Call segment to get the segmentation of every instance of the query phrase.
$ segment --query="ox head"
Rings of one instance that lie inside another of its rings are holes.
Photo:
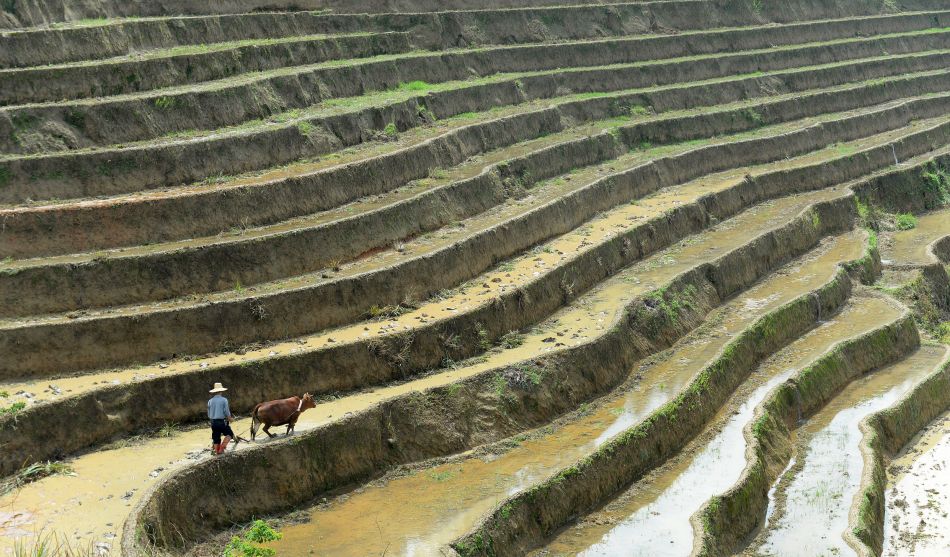
[[[315,408],[316,404],[313,396],[309,393],[305,393],[302,398],[301,411],[307,409]]]

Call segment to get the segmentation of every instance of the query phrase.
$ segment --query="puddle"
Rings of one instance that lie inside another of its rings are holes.
[[[689,268],[712,259],[785,222],[814,202],[846,194],[845,190],[828,190],[781,199],[755,207],[736,217],[621,271],[526,335],[524,343],[516,348],[491,352],[464,365],[405,383],[362,392],[321,404],[303,415],[296,429],[300,432],[363,409],[382,400],[408,393],[449,384],[487,370],[525,360],[588,341],[601,334],[620,316],[624,306],[637,296],[649,291]],[[208,432],[200,430],[179,435],[173,443],[157,439],[149,440],[140,447],[121,451],[98,452],[76,458],[78,478],[88,483],[71,489],[61,487],[76,479],[63,477],[51,478],[27,486],[16,499],[17,509],[29,509],[45,520],[52,516],[57,527],[64,530],[98,531],[87,524],[120,523],[127,510],[127,505],[115,503],[128,489],[122,478],[143,487],[152,481],[148,474],[158,467],[171,468],[188,464],[180,460],[187,450],[201,449],[207,444]],[[852,232],[834,256],[834,261],[858,257],[863,249],[863,232]],[[605,218],[601,223],[605,234],[617,223],[629,222],[615,214],[616,221]],[[249,427],[249,420],[243,419],[234,424],[234,431],[242,436]],[[656,203],[666,203],[668,195],[682,195],[680,188],[656,196]],[[833,274],[833,266],[825,262],[810,272]],[[194,393],[196,413],[204,406],[204,393]],[[90,514],[80,507],[83,502],[96,504],[97,512]],[[647,206],[623,206],[626,211],[650,211]],[[10,497],[0,498],[0,510],[10,504]],[[578,247],[587,237],[582,233],[574,241]],[[57,388],[64,389],[69,383],[65,380],[56,382]],[[700,184],[691,183],[682,187],[703,189]],[[756,300],[767,298],[777,292],[757,295]],[[671,383],[666,397],[678,389]],[[545,255],[555,259],[561,256],[553,252]],[[108,495],[108,504],[97,502]]]
[[[706,325],[682,341],[659,362],[638,368],[636,386],[616,396],[587,415],[583,415],[552,431],[524,439],[519,446],[499,456],[477,457],[422,470],[361,491],[314,512],[309,523],[285,528],[283,540],[272,545],[281,554],[306,554],[310,550],[338,555],[380,554],[384,550],[397,555],[429,555],[461,535],[503,499],[537,483],[592,452],[597,447],[643,419],[677,394],[734,336],[764,314],[832,279],[836,263],[860,256],[863,249],[862,234],[852,233],[835,239],[802,260],[784,268],[711,315]],[[414,502],[408,509],[405,500]]]
[[[899,266],[921,266],[933,263],[937,260],[929,251],[930,245],[940,238],[950,235],[950,209],[946,208],[917,217],[918,221],[916,227],[910,230],[893,232],[891,237],[892,241],[883,257],[891,264]]]
[[[621,555],[678,556],[689,555],[693,547],[694,533],[689,519],[711,497],[726,491],[738,480],[746,465],[743,430],[752,418],[755,409],[775,386],[819,358],[837,343],[864,333],[900,316],[901,311],[880,298],[859,297],[854,299],[842,312],[782,350],[759,367],[741,387],[700,436],[681,452],[680,456],[648,476],[615,501],[559,534],[545,549],[545,555],[575,555],[606,556]]]
[[[795,432],[798,466],[779,480],[778,495],[768,506],[775,507],[774,518],[753,548],[755,554],[810,557],[817,555],[856,555],[841,536],[848,528],[849,513],[861,479],[863,463],[859,448],[862,437],[858,425],[866,416],[893,405],[922,379],[937,369],[947,353],[946,347],[924,346],[905,360],[857,380],[849,385],[825,407]]]
[[[888,468],[888,479],[885,497],[885,519],[883,555],[887,557],[908,557],[928,555],[946,555],[950,550],[950,518],[947,513],[950,508],[950,412],[946,412],[929,425],[910,445],[905,452],[893,460]]]

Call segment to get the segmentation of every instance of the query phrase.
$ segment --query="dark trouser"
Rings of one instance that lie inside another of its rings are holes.
[[[222,435],[227,437],[234,438],[234,434],[226,419],[216,419],[211,421],[212,436],[213,444],[217,445],[221,443],[221,439]]]

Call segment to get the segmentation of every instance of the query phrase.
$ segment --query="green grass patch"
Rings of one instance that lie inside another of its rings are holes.
[[[25,402],[17,402],[7,407],[0,407],[0,418],[8,415],[15,415],[27,407]]]
[[[896,227],[900,230],[910,230],[916,228],[918,221],[916,217],[912,214],[908,213],[904,213],[896,215],[895,219],[895,223]]]
[[[405,83],[401,83],[398,88],[399,90],[404,91],[416,92],[421,91],[425,91],[431,89],[432,85],[424,81],[412,81]]]
[[[273,549],[260,547],[258,544],[281,539],[282,534],[280,533],[263,520],[255,520],[243,536],[234,536],[225,547],[223,557],[271,557],[277,552]]]

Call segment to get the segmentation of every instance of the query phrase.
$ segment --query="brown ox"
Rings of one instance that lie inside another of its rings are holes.
[[[285,399],[271,401],[258,404],[252,411],[251,440],[255,440],[258,427],[263,423],[263,432],[270,437],[275,437],[268,431],[271,426],[287,425],[287,435],[291,434],[299,417],[306,409],[315,408],[316,404],[311,394],[307,393],[300,397],[295,396]]]

